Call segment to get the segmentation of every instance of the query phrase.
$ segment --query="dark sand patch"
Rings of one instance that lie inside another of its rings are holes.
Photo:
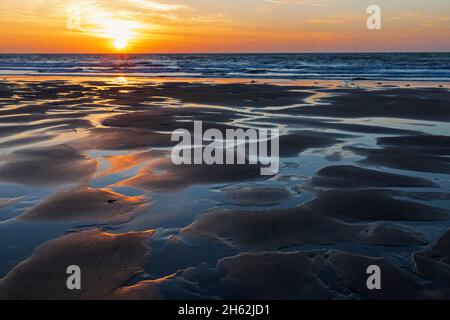
[[[183,270],[192,266],[196,266],[202,264],[216,265],[218,260],[224,257],[236,255],[239,252],[234,248],[222,243],[214,243],[198,237],[180,237],[177,235],[171,235],[166,238],[160,239],[152,239],[151,245],[152,251],[152,263],[146,267],[146,272],[150,274],[153,279],[163,277],[175,273],[179,270]]]
[[[51,132],[77,129],[82,128],[84,129],[92,127],[91,123],[89,121],[82,119],[72,119],[68,120],[63,120],[42,122],[34,124],[9,125],[0,127],[0,137],[9,137],[14,135],[36,130]]]
[[[63,191],[50,196],[26,212],[20,219],[30,221],[67,221],[90,222],[113,223],[123,223],[129,221],[146,210],[149,206],[148,202],[142,197],[128,197],[112,191],[108,189],[98,189],[86,188],[83,189]]]
[[[18,109],[10,109],[9,111],[17,110],[18,112],[14,113],[14,115],[5,116],[0,116],[0,123],[10,124],[21,123],[29,123],[37,121],[49,120],[53,120],[74,119],[86,117],[86,113],[77,112],[65,113],[43,114],[30,114],[26,113],[22,114],[20,108]],[[1,115],[1,111],[0,114]]]
[[[400,129],[396,128],[379,126],[375,125],[367,125],[352,123],[346,123],[332,122],[324,121],[317,125],[318,128],[325,128],[339,130],[349,132],[369,134],[395,134],[402,135],[415,134],[419,133],[419,131],[404,129]]]
[[[382,137],[378,139],[378,145],[392,147],[396,147],[403,148],[431,155],[450,155],[450,136],[426,135],[418,135],[414,136],[392,137]]]
[[[6,182],[33,185],[55,185],[67,183],[80,182],[88,178],[94,174],[97,168],[97,161],[93,159],[88,158],[72,147],[65,145],[58,145],[50,147],[29,149],[16,151],[4,158],[6,162],[0,166],[0,180]]]
[[[205,264],[198,265],[179,272],[169,280],[190,284],[189,290],[203,296],[224,299],[275,300],[345,299],[391,300],[414,299],[420,299],[436,297],[435,292],[430,292],[426,284],[422,285],[422,279],[397,267],[386,259],[381,257],[369,257],[332,250],[317,250],[305,252],[296,251],[290,252],[247,252],[234,256],[221,259],[215,268]],[[378,265],[381,269],[381,290],[369,290],[366,284],[369,276],[367,272],[368,266]]]
[[[450,193],[448,192],[408,192],[396,190],[389,190],[389,193],[395,196],[406,197],[417,200],[425,201],[444,200],[450,200]]]
[[[298,86],[281,86],[255,83],[251,84],[217,84],[185,83],[181,82],[179,83],[166,83],[159,86],[159,95],[171,97],[185,102],[203,104],[225,106],[255,107],[282,106],[290,105],[303,102],[304,99],[314,94],[307,91],[300,91]]]
[[[36,142],[48,141],[54,138],[55,137],[54,135],[44,134],[37,134],[35,135],[21,138],[17,138],[9,140],[2,142],[0,142],[0,148],[7,148],[19,146],[24,145],[38,143]]]
[[[424,245],[428,243],[428,241],[423,233],[414,229],[404,226],[398,224],[394,224],[389,222],[374,222],[367,225],[363,232],[363,236],[361,238],[364,242],[370,245],[400,246],[407,246]]]
[[[266,300],[279,299],[297,299],[302,300],[321,299],[330,299],[332,295],[319,279],[319,273],[324,261],[319,257],[313,257],[300,253],[246,253],[237,256],[220,260],[218,264],[218,268],[226,271],[226,277],[222,278],[221,282],[225,287],[225,292],[228,292],[228,296],[237,299],[262,299]]]
[[[304,206],[291,209],[277,209],[262,211],[232,211],[220,209],[200,215],[193,223],[181,231],[185,233],[192,233],[215,240],[230,240],[232,244],[239,247],[255,249],[277,249],[292,245],[313,244],[333,244],[343,242],[353,242],[393,246],[414,245],[423,244],[427,242],[422,234],[411,229],[387,223],[359,224],[349,224],[314,213]]]
[[[237,128],[224,123],[225,121],[240,118],[237,113],[233,111],[202,108],[153,108],[149,107],[150,110],[142,112],[134,112],[112,116],[102,121],[103,128],[97,128],[90,130],[88,137],[77,142],[86,148],[90,147],[100,150],[126,150],[153,147],[169,147],[178,144],[171,141],[171,133],[178,129],[187,129],[190,133],[194,131],[193,120],[202,120],[203,130],[213,128],[225,133],[226,129],[235,129]]]
[[[168,147],[176,144],[171,141],[171,136],[167,134],[156,133],[151,131],[125,128],[96,128],[91,130],[90,129],[88,136],[73,143],[72,144],[77,148],[88,150],[127,150],[140,149],[152,147]]]
[[[306,131],[301,131],[295,132],[291,134],[280,137],[280,156],[287,157],[291,157],[296,156],[300,153],[312,148],[322,148],[331,146],[343,141],[337,139],[350,136],[344,135],[327,133],[311,131]]]
[[[416,271],[421,275],[433,281],[430,292],[431,298],[438,299],[447,299],[450,295],[450,231],[447,231],[443,236],[434,243],[431,247],[425,250],[417,252],[412,255]]]
[[[235,188],[222,190],[225,198],[225,202],[231,204],[245,206],[265,206],[276,205],[288,200],[291,198],[290,192],[284,189],[279,188],[259,187],[242,187],[240,188]]]
[[[240,119],[244,117],[235,111],[223,109],[195,107],[189,108],[147,108],[147,111],[138,112],[134,112],[113,116],[102,121],[103,126],[119,128],[131,128],[155,131],[172,131],[181,128],[193,131],[193,126],[192,121],[202,121],[204,129],[213,128],[224,129],[233,127],[227,127],[225,123],[234,120]]]
[[[312,178],[311,183],[314,186],[325,188],[361,188],[396,187],[438,187],[435,183],[429,180],[422,178],[412,177],[379,171],[348,165],[343,165],[339,166],[330,166],[322,169]]]
[[[366,158],[360,162],[378,166],[384,166],[397,169],[415,171],[450,174],[450,158],[443,156],[435,156],[402,148],[392,148],[388,147],[381,149],[371,149],[356,147],[345,147],[345,149],[353,152]]]
[[[344,283],[353,293],[354,298],[360,298],[374,300],[392,299],[396,300],[401,299],[424,299],[423,287],[414,277],[395,266],[384,258],[373,258],[357,255],[336,251],[330,251],[327,255],[328,260],[332,265],[339,277]],[[369,276],[366,271],[370,265],[376,265],[381,268],[382,276],[382,290],[369,290],[366,284]]]
[[[339,93],[339,95],[334,95],[320,100],[330,105],[321,105],[319,106],[311,105],[290,109],[290,114],[299,114],[307,116],[313,116],[355,118],[378,117],[410,119],[437,121],[450,121],[450,93],[447,89],[427,88],[388,88],[381,90],[367,90],[354,88],[354,89],[331,90],[331,93]]]
[[[135,187],[154,192],[168,192],[177,191],[194,185],[215,183],[219,183],[257,179],[267,179],[269,176],[261,176],[260,166],[251,164],[241,165],[182,165],[178,166],[172,163],[171,159],[165,158],[150,163],[139,171],[135,177],[117,183],[118,186],[126,186]]]
[[[121,289],[133,276],[142,271],[149,258],[149,240],[154,232],[129,233],[116,235],[106,233],[100,230],[90,230],[67,235],[58,239],[47,242],[36,250],[31,257],[21,263],[0,280],[0,299],[11,300],[15,299],[22,300],[45,300],[50,299],[61,300],[94,299],[116,299],[127,298],[122,295]],[[82,271],[82,290],[68,290],[66,286],[67,275],[66,270],[69,265],[78,265]],[[149,296],[156,293],[148,292]]]
[[[313,211],[324,215],[341,219],[348,221],[375,221],[379,220],[398,221],[431,221],[449,219],[450,213],[448,210],[429,206],[414,202],[394,198],[387,191],[377,190],[327,190],[319,193],[316,199],[306,204]]]
[[[331,129],[349,132],[352,133],[379,134],[391,134],[406,135],[419,134],[421,131],[402,129],[372,125],[368,125],[353,123],[346,123],[327,120],[329,119],[316,119],[304,117],[286,116],[287,117],[279,116],[280,111],[277,111],[277,117],[271,118],[270,121],[273,124],[280,124],[287,125],[291,128],[306,128],[327,129]],[[254,120],[249,120],[250,123],[262,121],[259,119]]]
[[[30,123],[36,121],[47,120],[49,119],[48,115],[44,114],[27,114],[27,113],[15,115],[9,115],[5,116],[0,111],[0,123],[3,124],[11,124],[26,123]],[[15,109],[9,109],[11,110],[9,111],[13,110]]]
[[[37,116],[41,119],[48,119],[44,117],[46,113],[46,112],[51,111],[52,106],[48,104],[43,105],[39,104],[28,104],[23,106],[15,107],[10,109],[0,110],[0,116],[13,115],[30,114],[32,119]]]

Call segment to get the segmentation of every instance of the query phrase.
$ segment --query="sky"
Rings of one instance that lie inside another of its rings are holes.
[[[321,52],[450,51],[450,0],[248,0],[41,0],[0,0],[0,53],[177,53],[200,52]],[[374,4],[380,6],[382,30],[368,30],[366,23],[368,16],[367,7]]]

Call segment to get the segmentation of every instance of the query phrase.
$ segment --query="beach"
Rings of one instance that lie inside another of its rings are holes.
[[[316,80],[245,78],[164,78],[92,75],[71,76],[50,74],[39,76],[0,76],[0,299],[406,299],[450,299],[450,83],[446,81],[405,79],[400,81],[348,79]],[[173,165],[169,154],[176,143],[170,139],[173,130],[182,129],[193,132],[193,121],[202,121],[204,127],[220,130],[276,128],[280,130],[280,170],[275,175],[261,176],[259,164],[225,165]],[[67,265],[78,265],[88,277],[82,290],[68,291],[66,287]],[[384,290],[369,290],[366,286],[366,268],[374,264],[382,266]]]

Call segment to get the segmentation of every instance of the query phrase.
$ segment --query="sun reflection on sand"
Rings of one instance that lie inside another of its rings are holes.
[[[113,82],[114,84],[125,85],[129,83],[128,79],[126,77],[120,76],[121,77],[116,77]]]
[[[145,162],[151,160],[153,155],[152,152],[141,152],[143,153],[130,154],[110,156],[105,158],[109,165],[109,167],[100,173],[99,172],[99,177],[105,177],[114,174],[129,170],[135,167],[140,165]]]

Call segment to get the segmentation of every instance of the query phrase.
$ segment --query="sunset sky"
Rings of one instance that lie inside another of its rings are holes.
[[[141,0],[0,0],[0,53],[97,53],[124,52],[149,53],[182,52],[289,52],[394,51],[450,51],[450,0],[442,0],[291,0]],[[382,10],[382,30],[369,31],[366,26],[367,7],[372,4],[378,4]]]

